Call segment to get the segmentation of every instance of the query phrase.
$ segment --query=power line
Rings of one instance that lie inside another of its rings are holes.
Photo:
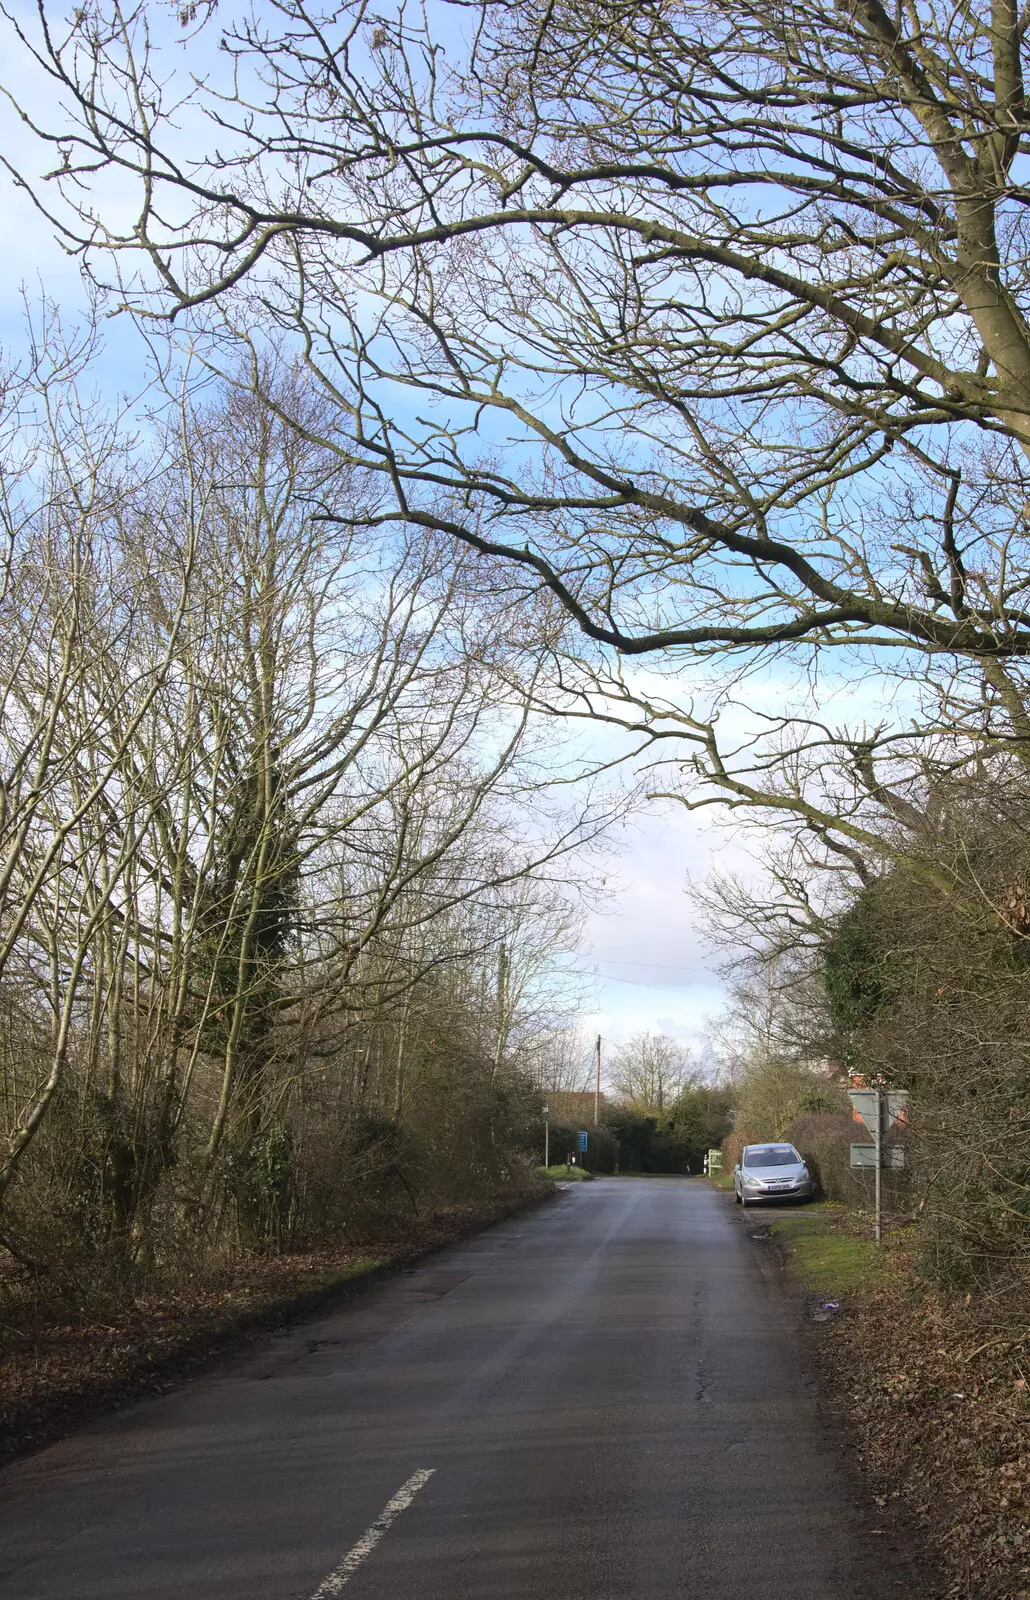
[[[690,972],[705,971],[705,968],[697,964],[687,966],[675,964],[636,961],[622,958],[597,958],[598,964],[607,964],[630,965],[654,969]]]

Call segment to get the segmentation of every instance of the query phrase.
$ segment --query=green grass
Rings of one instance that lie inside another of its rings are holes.
[[[716,1187],[722,1190],[732,1190],[734,1186],[733,1170],[731,1168],[724,1171],[718,1170],[710,1175],[711,1180]]]
[[[553,1180],[578,1182],[593,1181],[593,1175],[578,1165],[569,1169],[562,1163],[536,1169]]]
[[[793,1270],[808,1290],[829,1296],[853,1294],[878,1287],[896,1279],[898,1274],[889,1254],[877,1248],[871,1238],[863,1237],[854,1230],[854,1219],[840,1206],[824,1203],[810,1206],[789,1216],[779,1216],[770,1224],[772,1233],[785,1248]],[[748,1216],[758,1216],[758,1211],[750,1211]]]

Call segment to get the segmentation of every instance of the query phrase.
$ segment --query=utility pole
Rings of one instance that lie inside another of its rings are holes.
[[[601,1036],[597,1035],[595,1051],[596,1067],[594,1106],[594,1126],[597,1127],[599,1123],[599,1105],[601,1082]]]
[[[549,1167],[549,1106],[543,1107],[543,1114],[545,1134],[545,1156],[544,1165],[545,1169]]]

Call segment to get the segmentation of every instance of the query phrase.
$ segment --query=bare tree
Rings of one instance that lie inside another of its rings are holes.
[[[198,1248],[224,1237],[267,1248],[335,1224],[364,1184],[372,1209],[391,1185],[413,1206],[419,1193],[497,1188],[513,1179],[534,1091],[522,1061],[557,1001],[547,968],[574,921],[571,858],[603,829],[609,810],[593,793],[563,789],[569,763],[551,763],[530,706],[539,657],[510,625],[506,596],[467,578],[450,541],[362,529],[362,476],[331,449],[281,419],[326,409],[300,368],[268,358],[262,380],[278,403],[266,406],[247,383],[151,394],[137,420],[82,404],[75,382],[91,351],[70,352],[55,334],[34,368],[9,380],[1,457],[7,539],[0,648],[0,1104],[4,1119],[0,1185],[11,1226],[41,1240],[40,1254],[112,1264],[121,1274],[166,1257],[185,1229]]]
[[[185,532],[164,572],[167,605],[162,628],[154,627],[149,602],[153,576],[135,512],[123,417],[104,417],[83,400],[77,385],[90,352],[90,341],[71,347],[55,324],[46,329],[29,369],[9,387],[3,457],[5,547],[2,578],[0,672],[0,983],[13,998],[35,1048],[12,1065],[0,1167],[0,1201],[5,1197],[62,1084],[73,1051],[80,1012],[92,981],[102,988],[112,975],[97,953],[117,946],[126,884],[163,795],[134,782],[126,764],[131,747],[145,735],[159,697],[172,672],[194,569],[195,545]]]
[[[381,1053],[398,1017],[392,1103],[398,1112],[405,1098],[408,997],[433,967],[505,962],[505,992],[496,1006],[495,1069],[525,999],[516,983],[525,944],[507,931],[521,899],[526,925],[543,914],[527,884],[543,865],[586,843],[604,819],[591,801],[568,808],[519,848],[499,845],[500,816],[529,789],[547,811],[527,702],[516,704],[509,690],[514,647],[490,610],[470,595],[449,547],[404,535],[376,543],[354,528],[364,487],[351,467],[279,418],[287,390],[293,413],[318,409],[301,372],[284,368],[273,385],[278,407],[266,407],[244,385],[224,391],[218,403],[179,411],[180,445],[150,516],[155,545],[169,550],[183,525],[193,526],[202,558],[159,735],[136,757],[151,777],[153,752],[177,752],[178,772],[148,838],[151,881],[136,888],[134,948],[148,952],[150,993],[160,991],[172,1050],[165,1073],[177,1120],[204,1107],[208,1197],[220,1183],[219,1163],[247,1161],[279,1128],[299,1073],[350,1049],[355,1018],[376,1017],[357,1079],[356,1104],[383,1101]]]
[[[589,1091],[593,1082],[593,1041],[585,1032],[577,1015],[566,1018],[559,1018],[534,1034],[524,1055],[534,1080],[543,1094],[582,1094]]]
[[[511,567],[511,584],[558,643],[542,593],[586,640],[564,667],[568,693],[689,766],[691,790],[741,806],[794,810],[817,831],[872,849],[871,807],[892,806],[927,734],[956,732],[1029,761],[1026,452],[1030,437],[1030,325],[1026,271],[1022,53],[1027,23],[1019,8],[887,10],[875,0],[815,9],[734,0],[655,10],[608,3],[453,6],[375,14],[361,1],[323,15],[288,0],[263,24],[203,9],[190,47],[233,69],[182,87],[213,129],[207,162],[175,130],[168,40],[145,9],[92,8],[65,24],[11,22],[63,109],[23,114],[58,154],[50,189],[29,184],[67,239],[126,304],[241,335],[259,321],[293,333],[340,419],[329,443],[383,484],[371,521],[433,529]],[[816,672],[891,677],[924,686],[883,719],[806,720],[758,705],[743,739],[719,731],[718,716],[757,667],[795,675],[798,712]],[[694,671],[690,697],[660,698],[594,648]],[[100,173],[137,187],[139,208],[125,227],[94,195]],[[654,787],[684,797],[680,773]]]
[[[668,1037],[641,1032],[619,1050],[609,1069],[609,1080],[617,1096],[630,1108],[643,1114],[661,1116],[671,1109],[678,1095],[694,1082],[690,1050]]]

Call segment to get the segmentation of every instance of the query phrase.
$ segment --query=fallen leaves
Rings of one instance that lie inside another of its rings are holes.
[[[865,1298],[849,1319],[825,1326],[817,1348],[834,1391],[844,1402],[845,1421],[857,1436],[863,1465],[873,1481],[878,1506],[895,1498],[921,1523],[940,1554],[946,1600],[1013,1600],[1030,1594],[1030,1394],[1017,1362],[1024,1340],[1010,1335],[985,1341],[969,1305],[899,1286]]]
[[[541,1199],[542,1191],[507,1196],[493,1204],[456,1208],[422,1219],[416,1232],[394,1238],[345,1242],[334,1248],[279,1256],[237,1254],[229,1264],[180,1278],[163,1292],[139,1293],[102,1319],[86,1314],[76,1320],[35,1318],[14,1328],[8,1316],[0,1358],[0,1459],[34,1449],[98,1414],[142,1395],[175,1387],[220,1354],[259,1330],[308,1314],[355,1269],[414,1259]]]

